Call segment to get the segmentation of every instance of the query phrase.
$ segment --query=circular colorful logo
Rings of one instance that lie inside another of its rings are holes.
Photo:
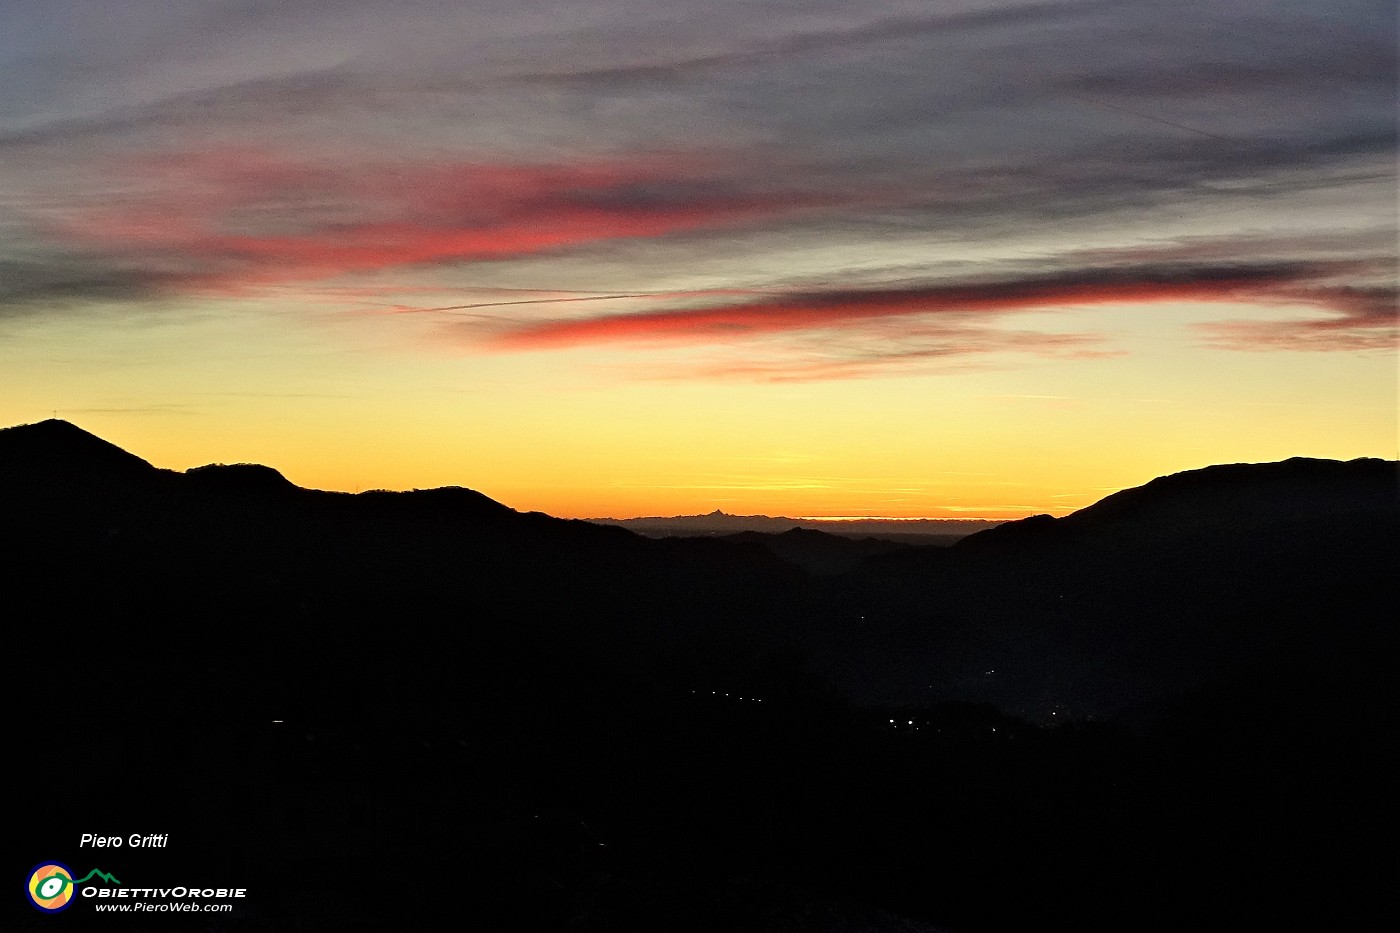
[[[75,894],[72,879],[73,872],[69,867],[57,862],[47,862],[35,867],[28,878],[27,889],[28,897],[35,907],[47,913],[54,913],[67,909],[71,904]]]

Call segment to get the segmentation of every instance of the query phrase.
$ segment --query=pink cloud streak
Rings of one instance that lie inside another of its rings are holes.
[[[762,301],[684,309],[542,321],[511,327],[489,336],[489,343],[501,349],[527,350],[601,343],[725,343],[743,337],[856,327],[877,321],[924,315],[996,315],[1058,307],[1169,302],[1221,302],[1258,303],[1288,300],[1317,304],[1341,316],[1338,322],[1328,326],[1341,330],[1372,325],[1370,313],[1359,313],[1356,291],[1308,284],[1353,269],[1355,264],[1336,263],[1320,264],[1278,264],[1199,266],[1177,265],[1074,270],[1042,276],[958,284],[936,284],[911,288],[799,294]]]
[[[677,153],[559,165],[473,162],[365,164],[346,166],[291,160],[253,149],[160,156],[114,169],[131,173],[135,193],[75,213],[49,230],[84,249],[147,260],[151,265],[181,270],[162,281],[190,291],[236,294],[253,288],[436,264],[505,259],[619,240],[650,238],[751,224],[839,202],[834,196],[788,191],[749,190],[716,161]]]

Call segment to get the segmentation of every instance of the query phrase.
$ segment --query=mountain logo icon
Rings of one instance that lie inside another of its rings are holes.
[[[110,874],[94,869],[77,882],[73,880],[73,871],[61,862],[49,861],[36,866],[29,875],[26,888],[30,902],[38,909],[46,913],[55,913],[63,911],[72,905],[76,885],[83,883],[96,875],[113,884],[121,883]]]

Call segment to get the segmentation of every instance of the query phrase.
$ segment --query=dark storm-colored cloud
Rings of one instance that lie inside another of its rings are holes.
[[[454,69],[397,70],[390,72],[351,62],[198,86],[84,113],[6,127],[0,119],[0,148],[30,147],[127,136],[133,133],[190,129],[271,118],[309,117],[329,113],[400,113],[428,110],[456,98],[473,102],[495,95],[510,98],[515,85],[551,84],[576,85],[584,89],[616,90],[638,82],[690,79],[718,71],[755,68],[782,71],[782,59],[836,49],[850,49],[883,41],[1048,20],[1123,4],[1118,0],[1107,2],[1032,5],[920,18],[899,17],[842,29],[769,38],[744,49],[717,52],[681,59],[659,59],[622,65],[606,64],[561,71],[461,74]],[[962,107],[1008,102],[1008,87],[993,88],[986,100],[979,98],[956,105]]]
[[[1033,26],[1124,6],[1129,0],[1082,0],[1078,2],[1042,3],[1019,6],[950,12],[940,15],[891,17],[855,26],[818,32],[803,32],[772,39],[742,48],[685,58],[561,71],[524,72],[509,76],[507,80],[546,83],[622,86],[661,81],[684,81],[716,70],[767,65],[782,57],[811,54],[836,49],[847,50],[894,39],[903,40],[928,34],[948,35],[971,30]]]
[[[1202,62],[1188,65],[1159,62],[1133,69],[1122,68],[1068,77],[1061,84],[1067,88],[1110,97],[1164,97],[1173,98],[1232,93],[1277,93],[1284,89],[1393,89],[1397,76],[1397,62],[1392,45],[1371,38],[1352,45],[1345,57],[1338,57],[1331,51],[1306,46],[1289,52],[1288,57],[1279,60]]]
[[[149,299],[175,283],[176,278],[146,269],[120,265],[101,257],[53,253],[46,256],[25,260],[0,259],[0,317],[37,310],[68,309],[75,303],[81,305]]]
[[[120,138],[144,131],[157,131],[200,126],[236,117],[251,118],[277,112],[311,114],[318,108],[344,105],[371,93],[352,73],[340,67],[260,78],[161,96],[141,103],[118,106],[79,116],[63,116],[9,128],[0,125],[0,151],[75,144],[103,139]]]
[[[358,59],[261,75],[237,72],[238,80],[173,84],[174,92],[106,110],[9,128],[0,119],[0,147],[164,129],[356,115],[374,122],[418,113],[421,119],[514,120],[517,132],[577,137],[578,121],[620,95],[629,102],[628,114],[611,113],[587,128],[589,140],[654,129],[672,145],[697,143],[696,134],[773,131],[801,149],[855,172],[866,169],[858,136],[867,136],[886,155],[934,157],[946,163],[1040,150],[1046,145],[1019,110],[1058,104],[1069,121],[1086,105],[1102,109],[1093,127],[1067,126],[1072,135],[1092,139],[1106,132],[1151,137],[1155,128],[1174,124],[1227,138],[1255,139],[1293,149],[1299,139],[1317,139],[1313,114],[1265,132],[1241,127],[1238,120],[1172,110],[1185,97],[1201,104],[1248,93],[1232,112],[1269,113],[1312,91],[1347,95],[1358,81],[1377,92],[1393,86],[1394,65],[1374,36],[1356,28],[1306,33],[1255,25],[1247,42],[1215,29],[1207,8],[1171,15],[1148,4],[1118,1],[997,6],[923,17],[885,16],[812,30],[800,21],[760,29],[737,22],[731,48],[671,58],[654,53],[669,44],[646,41],[642,30],[630,44],[620,22],[610,26],[617,46],[551,70],[523,71],[446,61],[430,53],[411,63]],[[221,7],[208,15],[271,28],[290,14],[273,7]],[[950,115],[981,115],[958,129],[958,149],[945,154],[928,139]],[[659,80],[687,80],[687,86],[655,97],[626,93]],[[562,82],[560,94],[520,91],[519,84]],[[1367,116],[1392,126],[1382,93]],[[1366,130],[1358,126],[1319,128],[1327,135]],[[1020,141],[991,129],[1019,128]],[[1198,19],[1210,28],[1193,32],[1187,26]],[[559,37],[568,35],[568,20],[560,20]],[[178,35],[205,21],[196,17]]]
[[[1197,195],[1218,196],[1226,185],[1236,194],[1276,195],[1335,185],[1342,180],[1383,179],[1389,174],[1378,158],[1393,151],[1397,140],[1392,128],[1379,127],[1358,132],[1342,133],[1310,139],[1249,139],[1225,140],[1187,136],[1175,139],[1122,144],[1115,148],[1089,145],[1063,162],[1010,166],[1005,175],[1031,189],[1033,197],[1075,213],[1089,213],[1107,206],[1137,204],[1143,207],[1187,200]],[[1009,214],[1015,208],[1009,205],[1001,208]]]

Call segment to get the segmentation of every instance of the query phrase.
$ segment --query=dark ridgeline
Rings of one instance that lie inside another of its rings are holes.
[[[445,919],[488,930],[787,930],[1256,929],[1299,922],[1327,929],[1381,929],[1394,920],[1394,605],[1398,542],[1396,463],[1308,461],[1214,467],[1160,479],[1059,520],[1042,516],[1001,526],[942,548],[835,539],[817,532],[651,541],[620,529],[517,512],[467,489],[341,494],[299,489],[269,467],[242,465],[165,472],[60,420],[0,430],[0,512],[14,735],[35,800],[19,808],[11,868],[17,878],[42,856],[81,861],[80,832],[171,832],[169,851],[103,856],[135,876],[226,879],[254,890],[247,907],[218,930],[408,929]],[[64,918],[125,928],[77,909]]]
[[[749,531],[720,536],[719,540],[741,545],[754,545],[765,549],[783,560],[814,574],[823,575],[837,574],[857,569],[866,559],[905,550],[913,545],[896,541],[871,537],[853,538],[836,535],[821,531],[795,527],[778,533],[765,533]]]

